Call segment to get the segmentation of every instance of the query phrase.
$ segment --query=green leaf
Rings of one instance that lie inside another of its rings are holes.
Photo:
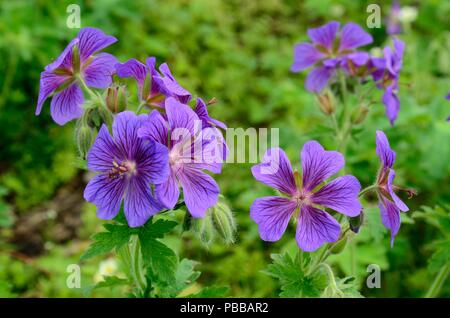
[[[159,296],[164,297],[175,297],[181,292],[189,285],[196,281],[200,275],[200,271],[195,271],[194,268],[197,262],[187,259],[183,259],[178,265],[175,275],[175,281],[161,288],[160,286],[161,291]]]
[[[162,219],[158,219],[154,224],[152,220],[151,220],[146,223],[143,228],[140,229],[140,233],[145,233],[146,238],[163,238],[164,234],[165,234],[171,231],[177,224],[177,222]]]
[[[154,232],[150,231],[141,231],[139,234],[144,265],[150,267],[153,274],[160,280],[164,282],[173,282],[175,279],[175,272],[177,265],[177,257],[173,250],[172,250],[164,244],[154,238]]]
[[[96,289],[98,288],[113,287],[127,285],[129,284],[129,281],[126,279],[120,278],[116,276],[103,276],[103,281],[100,282],[96,284],[94,288]]]
[[[107,230],[104,232],[98,233],[93,236],[93,242],[82,256],[80,260],[83,261],[93,257],[107,253],[114,249],[118,249],[129,241],[130,237],[134,232],[134,230],[125,225],[105,224],[104,227]]]
[[[320,296],[320,292],[326,287],[326,275],[318,271],[308,275],[306,270],[311,262],[311,257],[309,253],[298,252],[294,258],[288,253],[271,255],[273,261],[263,273],[273,277],[279,280],[281,285],[281,291],[280,296],[285,297],[316,297]]]
[[[446,240],[444,241],[435,242],[432,246],[436,249],[435,251],[429,260],[428,269],[430,273],[434,274],[438,272],[443,266],[450,263],[450,240]]]
[[[225,286],[213,286],[209,287],[204,288],[199,292],[195,294],[188,295],[187,298],[218,298],[225,297],[227,293],[228,295],[229,289],[229,287]]]

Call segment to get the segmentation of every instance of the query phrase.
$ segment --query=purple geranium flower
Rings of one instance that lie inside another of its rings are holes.
[[[152,184],[160,184],[166,181],[169,174],[168,151],[166,147],[158,143],[144,140],[138,137],[137,132],[148,116],[144,115],[138,116],[131,112],[127,111],[118,114],[113,124],[113,138],[109,133],[107,126],[103,125],[87,157],[88,169],[99,173],[88,184],[84,192],[84,198],[88,201],[94,203],[98,208],[97,213],[99,218],[107,220],[114,218],[119,212],[122,200],[124,200],[124,211],[129,227],[137,227],[145,224],[148,219],[163,208],[154,197],[151,187]]]
[[[291,72],[300,72],[312,66],[316,66],[308,75],[306,80],[305,87],[312,92],[320,92],[327,84],[329,80],[335,73],[337,67],[341,65],[347,60],[351,60],[354,64],[359,65],[365,64],[370,56],[365,52],[358,52],[354,49],[372,43],[372,36],[366,32],[358,25],[354,23],[347,23],[339,33],[340,22],[332,21],[325,25],[320,27],[307,30],[312,43],[303,43],[297,44],[294,48],[294,62],[291,68]]]
[[[203,217],[207,209],[216,204],[218,199],[219,188],[214,179],[202,170],[208,170],[214,173],[220,173],[222,162],[221,147],[222,143],[220,131],[211,127],[202,129],[202,122],[194,111],[188,106],[177,101],[172,96],[165,100],[165,108],[167,120],[156,110],[150,113],[144,127],[139,130],[139,136],[143,138],[153,140],[165,145],[169,148],[170,175],[166,182],[156,185],[155,191],[158,199],[170,210],[174,207],[180,195],[179,186],[181,185],[186,206],[193,217]]]
[[[386,114],[392,126],[397,118],[400,107],[400,102],[398,96],[398,85],[399,77],[402,65],[405,46],[404,42],[394,38],[394,51],[389,46],[384,48],[384,59],[374,59],[377,70],[373,73],[373,77],[376,82],[378,87],[384,90],[382,101],[384,103],[386,110]]]
[[[82,107],[84,100],[83,92],[79,85],[78,80],[83,80],[87,86],[95,88],[106,88],[113,82],[111,77],[114,71],[114,66],[117,62],[116,58],[110,54],[106,53],[94,54],[99,51],[116,42],[116,38],[112,36],[106,35],[100,30],[88,27],[80,30],[76,38],[72,40],[57,59],[53,62],[45,67],[45,71],[41,72],[40,85],[40,89],[36,111],[36,115],[40,114],[44,102],[50,95],[54,93],[51,103],[51,115],[54,121],[60,125],[63,125],[72,119],[79,118],[83,112]]]
[[[144,64],[135,59],[131,59],[124,63],[119,63],[115,65],[116,71],[118,76],[124,78],[133,77],[137,81],[139,98],[140,101],[144,101],[151,104],[156,106],[160,106],[162,101],[158,98],[162,93],[158,83],[153,79],[160,74],[155,70],[156,60],[153,56],[146,59],[146,64]]]
[[[322,186],[322,182],[340,170],[344,165],[344,157],[337,151],[326,151],[317,141],[309,141],[302,147],[301,156],[303,174],[301,183],[292,170],[291,163],[282,149],[278,148],[269,149],[264,156],[263,163],[256,165],[252,168],[252,175],[259,181],[280,191],[284,196],[273,196],[256,199],[250,209],[250,216],[258,225],[261,238],[266,241],[278,241],[285,231],[292,215],[296,216],[297,221],[296,240],[299,247],[305,251],[314,251],[327,242],[334,242],[338,240],[340,233],[340,225],[335,219],[322,209],[317,207],[327,207],[350,217],[354,217],[360,214],[362,207],[358,199],[360,188],[360,183],[354,176],[348,175],[339,177]]]
[[[160,65],[159,72],[156,69],[156,60],[153,56],[146,60],[146,64],[141,63],[135,59],[131,59],[124,63],[119,63],[116,65],[117,75],[120,77],[131,77],[135,78],[138,84],[140,100],[146,102],[151,105],[162,107],[164,106],[164,98],[160,97],[173,97],[181,102],[185,104],[189,102],[192,97],[190,93],[179,84],[173,76],[167,64],[165,63]]]
[[[392,168],[397,154],[390,148],[389,142],[385,134],[381,131],[376,131],[376,152],[381,162],[381,168],[378,174],[377,181],[378,188],[379,206],[383,225],[391,231],[391,246],[393,246],[394,240],[399,230],[401,221],[400,220],[400,211],[405,212],[409,210],[405,203],[397,196],[394,190],[396,188],[393,184],[395,176],[395,172]]]
[[[173,76],[167,64],[165,63],[160,65],[159,70],[162,76],[155,76],[155,79],[159,84],[164,95],[168,97],[172,97],[184,104],[186,104],[190,101],[192,96],[189,91],[188,91],[179,84]]]

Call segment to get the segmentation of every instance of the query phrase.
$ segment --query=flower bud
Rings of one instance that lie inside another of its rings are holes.
[[[345,296],[343,292],[338,288],[333,286],[327,286],[324,290],[322,294],[321,293],[321,298],[344,298]]]
[[[323,113],[325,113],[327,115],[334,113],[335,109],[335,102],[333,97],[331,93],[330,92],[326,92],[326,93],[317,96],[317,99],[319,106]]]
[[[352,123],[355,124],[361,124],[365,119],[366,118],[369,111],[369,109],[367,106],[363,105],[355,109],[355,110],[352,114]]]
[[[87,154],[89,151],[94,141],[95,137],[95,133],[93,129],[87,125],[85,125],[81,124],[77,126],[76,131],[76,142],[79,153],[82,158],[86,158]]]
[[[223,201],[219,201],[212,209],[212,220],[216,231],[219,235],[224,241],[225,243],[230,244],[234,243],[235,239],[236,224],[234,219],[233,214],[229,207]]]
[[[202,243],[206,245],[210,245],[214,241],[216,237],[220,237],[226,244],[230,244],[234,243],[235,239],[236,224],[232,212],[221,196],[217,204],[206,211],[205,217],[201,218],[193,219],[193,228]]]
[[[354,217],[349,217],[348,219],[351,231],[355,232],[353,233],[358,233],[360,228],[364,221],[364,216],[363,209],[360,214],[358,216]]]
[[[192,221],[193,225],[193,229],[197,236],[204,245],[208,246],[213,243],[215,236],[215,230],[212,221],[211,213],[207,212],[204,218],[200,218],[194,219]]]
[[[124,86],[116,85],[114,85],[107,88],[105,100],[107,108],[113,113],[117,113],[121,112],[125,110],[127,106],[127,100],[126,91]]]

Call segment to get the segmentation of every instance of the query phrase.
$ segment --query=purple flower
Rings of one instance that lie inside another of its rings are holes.
[[[386,110],[386,114],[392,126],[397,118],[400,107],[400,102],[398,96],[398,82],[403,60],[405,45],[402,41],[394,38],[394,51],[389,46],[384,48],[384,58],[376,60],[376,65],[377,70],[373,73],[373,77],[376,82],[378,87],[384,90],[382,101],[384,103]]]
[[[119,63],[116,65],[117,75],[120,77],[134,77],[138,83],[139,95],[140,100],[146,102],[150,105],[164,107],[164,98],[160,97],[173,97],[183,103],[188,103],[191,98],[191,94],[176,81],[166,63],[159,66],[159,73],[156,69],[156,60],[153,56],[147,59],[147,60],[145,65],[135,59],[131,59],[124,63]]]
[[[327,207],[350,217],[354,217],[360,214],[362,207],[358,199],[360,188],[360,183],[354,176],[348,175],[339,177],[321,186],[324,181],[339,171],[344,165],[344,157],[337,151],[326,151],[317,141],[309,141],[302,147],[301,156],[303,174],[301,184],[292,169],[291,163],[282,149],[278,148],[269,149],[264,156],[263,163],[256,165],[252,168],[252,173],[256,180],[280,191],[284,196],[273,196],[256,199],[250,209],[250,216],[258,225],[261,239],[267,241],[278,241],[285,231],[291,217],[295,215],[297,221],[296,240],[299,247],[306,252],[314,251],[327,242],[334,242],[338,240],[340,233],[340,224],[319,206]]]
[[[216,204],[218,199],[219,188],[214,179],[202,170],[207,170],[213,173],[220,173],[222,162],[221,133],[215,128],[210,127],[202,129],[202,122],[194,111],[188,106],[177,101],[172,96],[165,100],[165,108],[167,121],[156,109],[150,114],[144,126],[139,131],[139,136],[145,139],[156,141],[168,147],[169,155],[170,175],[166,182],[156,185],[155,190],[158,200],[164,204],[166,208],[173,209],[180,195],[179,187],[181,185],[186,206],[192,216],[197,218],[205,215],[206,210]]]
[[[118,76],[124,78],[133,77],[137,81],[139,98],[140,101],[144,101],[152,104],[156,106],[161,106],[162,101],[158,98],[162,93],[162,91],[159,85],[155,80],[155,77],[160,75],[155,68],[156,60],[153,56],[146,59],[146,64],[144,64],[135,59],[131,59],[124,63],[119,63],[115,65],[116,71]]]
[[[99,173],[88,184],[84,192],[84,198],[97,206],[97,214],[99,218],[106,220],[114,218],[119,212],[122,200],[124,200],[124,211],[129,227],[137,227],[145,224],[148,219],[163,208],[157,201],[152,192],[151,185],[164,183],[169,176],[168,151],[166,147],[158,143],[141,139],[137,134],[138,130],[146,120],[147,116],[143,115],[138,116],[131,112],[127,111],[118,114],[113,124],[113,138],[109,133],[107,126],[103,125],[87,157],[88,169]]]
[[[79,81],[78,76],[84,81],[87,86],[94,88],[106,88],[113,82],[111,77],[114,71],[114,66],[117,62],[115,57],[107,53],[96,53],[117,41],[116,37],[106,35],[100,30],[88,27],[80,30],[76,38],[72,40],[57,59],[53,62],[45,67],[45,71],[41,72],[40,85],[40,89],[36,111],[36,115],[40,114],[43,104],[48,97],[54,93],[51,103],[51,115],[54,121],[60,125],[63,125],[72,119],[79,118],[83,111],[82,106],[84,102],[83,92],[79,85]]]
[[[209,115],[207,106],[205,102],[201,98],[197,98],[197,102],[196,106],[195,111],[199,118],[202,122],[202,126],[203,128],[208,127],[217,127],[226,130],[227,126],[222,122],[210,117]]]
[[[173,76],[167,64],[164,63],[160,65],[159,70],[162,75],[160,76],[155,76],[155,79],[158,83],[162,90],[164,95],[168,97],[172,97],[184,104],[187,104],[190,100],[192,96],[189,92],[180,85]]]
[[[339,33],[340,22],[332,21],[325,25],[320,27],[307,30],[312,43],[303,43],[297,44],[294,48],[294,62],[291,68],[291,72],[300,72],[312,66],[317,66],[308,74],[305,85],[306,89],[312,92],[320,92],[327,84],[329,80],[335,73],[337,67],[343,64],[346,60],[350,60],[357,65],[361,63],[364,64],[368,58],[368,54],[364,52],[355,52],[356,48],[372,43],[372,36],[364,31],[360,26],[354,23],[347,23]]]
[[[391,7],[387,22],[387,33],[390,35],[394,35],[402,33],[402,28],[399,17],[400,15],[401,8],[399,2],[400,1],[394,0]]]
[[[383,225],[391,231],[391,246],[393,246],[394,240],[399,230],[401,221],[400,218],[400,211],[405,212],[409,210],[405,203],[398,197],[394,191],[395,187],[393,183],[395,176],[395,172],[392,168],[397,154],[390,148],[389,142],[385,134],[381,131],[376,131],[376,152],[379,158],[380,158],[381,166],[377,179],[379,206]]]

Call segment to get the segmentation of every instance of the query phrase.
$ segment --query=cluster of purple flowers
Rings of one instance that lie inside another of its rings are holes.
[[[315,93],[320,93],[335,76],[339,68],[347,75],[362,81],[371,76],[375,82],[376,86],[384,91],[382,99],[386,109],[386,114],[392,125],[397,118],[400,106],[398,95],[398,81],[402,63],[405,46],[401,40],[394,38],[394,48],[385,47],[383,51],[383,57],[375,57],[366,52],[356,50],[373,42],[372,36],[366,32],[358,25],[354,23],[348,23],[340,30],[339,22],[332,21],[323,26],[308,30],[308,36],[312,43],[299,43],[294,48],[294,61],[291,68],[291,72],[299,72],[311,67],[314,67],[307,77],[305,84],[306,89]]]
[[[83,28],[54,62],[47,66],[41,76],[39,96],[36,114],[40,113],[45,100],[53,94],[51,105],[51,115],[55,122],[61,125],[82,116],[84,102],[83,89],[96,88],[105,89],[112,84],[113,75],[123,78],[132,77],[137,81],[139,90],[138,97],[143,106],[157,106],[160,110],[154,110],[149,114],[137,115],[129,110],[117,114],[112,125],[112,136],[107,125],[103,124],[87,156],[87,167],[98,174],[87,185],[84,194],[86,200],[95,204],[99,218],[107,220],[114,218],[119,212],[123,201],[125,215],[130,227],[142,226],[153,215],[164,209],[172,209],[179,200],[181,186],[185,204],[192,217],[203,217],[208,209],[218,202],[219,188],[215,180],[203,170],[219,174],[227,152],[222,133],[218,128],[226,129],[225,124],[210,117],[208,111],[208,105],[199,97],[193,110],[188,104],[192,98],[191,94],[176,81],[167,64],[162,64],[157,72],[155,57],[148,58],[145,64],[133,59],[121,64],[113,55],[98,52],[118,40],[94,28]]]
[[[261,239],[267,241],[278,241],[286,230],[290,219],[293,215],[297,221],[296,240],[298,245],[302,250],[310,252],[316,250],[326,243],[336,242],[340,237],[341,230],[340,224],[323,209],[328,208],[349,217],[356,217],[362,212],[362,206],[358,199],[361,187],[359,181],[352,175],[341,176],[324,184],[326,180],[343,168],[345,162],[342,154],[335,151],[326,151],[316,140],[305,143],[301,152],[302,174],[301,179],[298,172],[293,170],[290,162],[283,150],[279,148],[269,149],[265,155],[262,163],[254,166],[251,171],[256,180],[269,186],[279,191],[282,195],[259,198],[255,200],[250,209],[251,218],[258,224]],[[381,131],[376,132],[376,152],[381,162],[381,167],[375,184],[378,195],[382,222],[385,227],[391,231],[391,246],[400,227],[400,211],[405,212],[409,210],[406,204],[396,195],[395,191],[403,190],[393,185],[395,173],[393,169],[396,153],[391,149],[385,134]]]

